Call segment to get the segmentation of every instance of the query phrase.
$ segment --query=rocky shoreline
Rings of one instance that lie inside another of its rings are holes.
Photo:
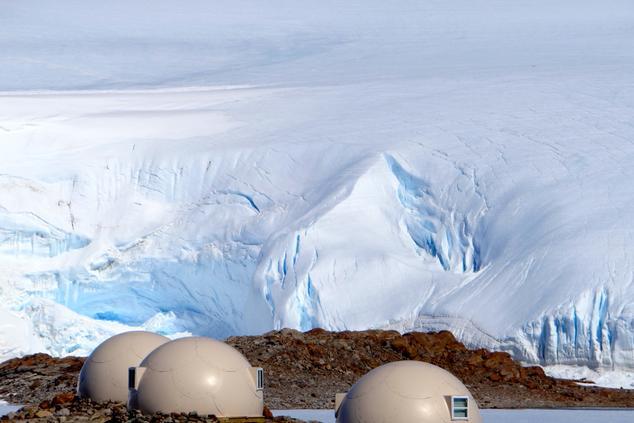
[[[481,408],[554,408],[577,407],[634,407],[634,390],[612,389],[579,385],[576,381],[555,379],[546,376],[540,367],[523,367],[505,353],[487,351],[483,349],[469,350],[448,332],[400,334],[394,331],[333,332],[316,329],[304,333],[287,329],[258,336],[230,337],[227,342],[242,352],[254,366],[265,368],[265,403],[272,409],[310,408],[315,409],[334,408],[334,395],[338,392],[346,392],[355,381],[370,370],[388,362],[399,360],[419,360],[429,362],[449,370],[468,386]],[[25,408],[2,418],[17,421],[149,421],[217,421],[212,417],[189,415],[163,415],[145,416],[139,413],[128,413],[123,404],[96,404],[76,398],[74,394],[78,374],[84,360],[80,357],[53,358],[45,354],[36,354],[0,363],[0,399],[16,404],[26,404]],[[274,418],[268,414],[267,421],[300,422],[292,419]]]

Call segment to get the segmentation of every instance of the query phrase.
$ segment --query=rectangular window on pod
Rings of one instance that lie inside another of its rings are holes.
[[[264,371],[262,368],[258,368],[257,371],[257,379],[256,388],[259,390],[263,390],[264,388]]]
[[[460,421],[461,420],[468,420],[468,403],[469,399],[465,396],[451,396],[451,416],[452,420]]]

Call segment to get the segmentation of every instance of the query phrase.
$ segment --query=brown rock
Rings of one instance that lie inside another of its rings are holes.
[[[489,369],[493,369],[500,368],[504,366],[508,366],[514,364],[509,354],[504,352],[493,352],[488,355],[484,361],[484,367]]]
[[[40,410],[35,413],[35,415],[36,417],[41,418],[47,418],[53,416],[53,413],[47,410]]]
[[[415,359],[418,355],[417,349],[413,347],[407,338],[403,337],[398,338],[394,339],[390,342],[391,347],[397,352],[401,354],[403,358],[410,359]]]
[[[69,391],[71,392],[65,392],[55,395],[52,400],[52,405],[56,406],[59,405],[65,405],[70,403],[74,401],[76,397],[76,396],[75,392]]]
[[[265,405],[264,404],[263,412],[263,416],[269,418],[273,418],[273,415],[270,409]]]

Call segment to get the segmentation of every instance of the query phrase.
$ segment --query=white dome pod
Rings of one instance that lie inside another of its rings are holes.
[[[458,422],[481,423],[482,421],[477,405],[470,393],[460,380],[442,368],[426,363],[415,361],[400,361],[387,364],[372,370],[357,381],[345,396],[337,395],[335,415],[337,423],[363,423],[380,422],[403,423],[445,423]]]
[[[98,402],[113,401],[126,403],[128,396],[128,369],[139,364],[148,354],[162,344],[168,342],[169,338],[150,332],[138,331],[132,331],[116,335],[101,343],[90,355],[84,363],[80,372],[77,390],[78,397],[89,398],[93,401]]]
[[[169,413],[175,412],[180,413],[196,412],[200,415],[215,415],[219,417],[257,417],[263,415],[263,373],[261,368],[253,368],[240,352],[223,342],[203,337],[189,337],[175,340],[161,346],[147,356],[136,369],[130,369],[130,390],[128,407],[150,413],[160,412]]]

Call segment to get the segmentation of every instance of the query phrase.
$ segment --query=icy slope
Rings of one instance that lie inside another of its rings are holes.
[[[25,2],[4,4],[0,18],[0,256],[0,357],[44,349],[60,354],[85,352],[106,335],[131,327],[147,327],[169,334],[188,332],[218,336],[259,332],[278,327],[345,329],[388,327],[404,330],[449,328],[468,344],[507,350],[529,363],[585,365],[602,369],[634,368],[634,167],[634,5],[627,1],[453,1],[402,2],[398,7],[380,2],[184,2],[64,2]]]

